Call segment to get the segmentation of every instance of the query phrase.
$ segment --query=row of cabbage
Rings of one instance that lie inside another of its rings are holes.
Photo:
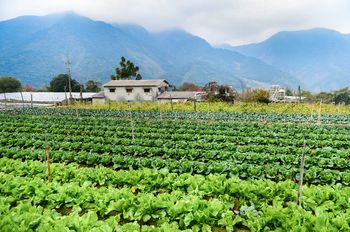
[[[160,170],[144,169],[145,170],[114,171],[105,167],[82,168],[75,164],[52,164],[52,182],[48,183],[44,163],[36,161],[24,161],[0,158],[0,184],[1,200],[0,227],[7,231],[65,231],[69,230],[82,231],[195,231],[231,231],[235,230],[268,231],[274,230],[289,231],[348,231],[350,227],[350,216],[349,188],[340,185],[332,186],[317,186],[305,187],[301,206],[296,204],[297,185],[290,181],[274,182],[267,180],[242,181],[237,178],[227,178],[221,175],[191,175],[187,174],[177,175],[164,169]]]
[[[179,173],[214,174],[223,174],[227,176],[238,176],[243,179],[252,178],[266,178],[278,181],[289,179],[297,181],[299,170],[299,158],[302,153],[306,153],[305,172],[307,183],[327,184],[340,183],[348,186],[350,182],[350,138],[347,126],[324,125],[319,127],[299,125],[265,125],[243,122],[209,122],[200,124],[190,121],[169,120],[162,121],[138,119],[133,122],[134,129],[132,134],[130,119],[124,117],[112,118],[97,117],[69,115],[37,115],[29,111],[19,115],[12,112],[0,118],[2,124],[0,138],[0,156],[27,159],[45,159],[45,146],[49,147],[53,161],[76,162],[82,164],[97,165],[101,164],[115,169],[166,168],[173,172]],[[303,148],[304,140],[304,134],[308,134],[306,150]]]
[[[123,117],[132,115],[134,117],[141,118],[139,117],[153,118],[155,117],[160,118],[181,119],[226,120],[255,121],[265,122],[294,123],[314,123],[337,124],[350,124],[350,115],[346,114],[297,114],[275,113],[265,113],[243,112],[195,112],[167,111],[163,112],[159,111],[147,111],[141,110],[137,111],[115,110],[102,110],[80,109],[62,109],[28,108],[26,109],[20,109],[16,110],[16,113],[28,113],[42,115],[44,114],[49,115],[64,115],[87,116],[117,117]]]
[[[227,161],[213,161],[205,162],[186,160],[179,160],[169,158],[165,159],[161,157],[143,157],[139,158],[134,156],[124,155],[102,155],[94,153],[80,152],[51,151],[50,155],[53,162],[76,162],[83,165],[88,165],[92,166],[101,165],[112,168],[115,170],[123,170],[151,168],[157,170],[165,168],[174,173],[180,173],[201,174],[205,175],[214,174],[220,174],[229,177],[235,176],[244,179],[257,179],[264,178],[276,181],[291,180],[295,182],[299,179],[299,169],[296,167],[275,164],[263,165],[258,165],[246,163],[237,164]],[[348,170],[342,171],[321,168],[317,166],[306,169],[305,173],[304,182],[311,184],[332,184],[339,183],[348,186],[350,185],[350,174]],[[45,150],[39,150],[12,148],[0,148],[1,157],[14,158],[32,160],[45,160]]]

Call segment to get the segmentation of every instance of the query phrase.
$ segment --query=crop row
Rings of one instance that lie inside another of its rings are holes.
[[[294,149],[290,149],[288,154],[276,153],[276,148],[272,146],[274,153],[267,150],[258,150],[256,146],[250,146],[251,150],[239,148],[238,152],[233,146],[232,151],[218,148],[214,149],[199,149],[200,145],[194,148],[187,144],[178,144],[160,140],[136,139],[132,141],[128,139],[109,139],[102,143],[90,142],[73,142],[61,141],[58,139],[47,141],[43,140],[35,139],[14,133],[6,138],[0,139],[0,145],[4,148],[10,148],[17,147],[23,149],[41,150],[48,146],[51,151],[61,151],[78,153],[83,152],[109,155],[113,156],[117,154],[138,157],[159,157],[165,159],[178,159],[207,162],[212,161],[227,161],[236,164],[248,163],[246,164],[264,165],[272,163],[277,164],[296,167],[299,165],[299,157]],[[350,168],[350,161],[346,152],[333,153],[331,157],[323,157],[323,153],[318,154],[314,150],[312,155],[306,157],[306,168],[317,166],[323,168],[328,168],[336,170],[341,170]],[[299,149],[300,155],[303,151]],[[306,154],[312,153],[308,150]],[[189,147],[187,150],[186,145]]]
[[[148,117],[152,118],[156,117],[160,118],[193,119],[200,120],[198,119],[209,120],[230,120],[267,122],[292,123],[315,123],[340,124],[350,124],[350,116],[345,114],[344,115],[336,114],[324,114],[320,115],[314,114],[294,114],[272,113],[251,113],[245,112],[241,113],[211,112],[174,112],[140,111],[104,110],[67,109],[20,109],[14,113],[20,114],[24,113],[25,114],[50,115],[69,115],[78,117],[81,116],[91,116],[114,117],[128,117],[131,115],[137,118],[144,117]]]
[[[174,119],[164,121],[152,118],[135,118],[133,123],[136,131],[151,133],[167,133],[165,132],[180,134],[184,133],[193,134],[218,135],[229,136],[239,135],[244,136],[263,136],[269,138],[286,138],[292,135],[297,138],[302,138],[305,133],[312,138],[323,139],[349,139],[348,135],[349,127],[344,125],[317,125],[279,124],[270,124],[252,123],[241,121],[214,121],[208,120],[204,121],[186,120],[180,120]],[[22,125],[27,130],[34,132],[53,131],[62,129],[71,130],[79,130],[73,133],[79,135],[79,132],[84,133],[94,133],[101,134],[101,131],[108,132],[131,132],[131,126],[130,119],[126,118],[81,117],[77,118],[73,116],[49,116],[15,115],[10,115],[0,114],[0,122],[5,125],[10,129],[16,131],[23,131]],[[95,131],[96,127],[100,131]]]
[[[302,207],[295,205],[296,185],[289,181],[276,183],[265,180],[259,180],[247,182],[232,178],[227,180],[222,176],[191,176],[187,174],[178,176],[164,170],[158,171],[153,170],[125,171],[114,172],[105,168],[79,168],[75,165],[53,164],[53,183],[47,183],[44,179],[42,162],[25,162],[13,161],[1,158],[0,162],[1,172],[0,184],[2,211],[0,223],[4,229],[15,223],[17,218],[23,218],[22,223],[13,226],[26,226],[30,229],[42,230],[54,226],[69,226],[68,220],[85,220],[80,224],[70,222],[71,229],[82,230],[81,226],[87,228],[104,226],[106,231],[114,231],[121,223],[125,226],[140,225],[137,230],[148,231],[176,231],[180,229],[189,229],[207,231],[220,227],[229,231],[244,226],[253,231],[281,229],[287,231],[293,230],[321,231],[344,231],[349,230],[350,203],[348,199],[350,188],[323,186],[305,187]],[[90,183],[98,181],[100,188],[94,188]],[[51,217],[51,223],[47,223],[46,215]],[[105,174],[109,178],[102,178]],[[83,174],[89,175],[84,178]]]
[[[97,165],[102,165],[112,167],[116,170],[121,170],[150,168],[159,170],[165,168],[174,173],[185,173],[209,175],[210,174],[221,174],[228,177],[237,176],[243,179],[252,179],[267,178],[275,181],[290,180],[294,180],[298,179],[299,170],[297,166],[285,165],[281,165],[273,163],[264,165],[249,164],[249,163],[236,164],[228,161],[212,161],[205,162],[177,159],[158,157],[138,157],[127,155],[121,155],[115,154],[114,156],[82,151],[77,153],[65,151],[50,151],[51,159],[55,162],[76,162],[80,164]],[[305,170],[305,180],[307,183],[320,184],[332,184],[339,183],[346,185],[350,185],[350,174],[348,170],[342,171],[321,168],[317,166],[315,167],[310,167]],[[34,150],[30,149],[23,149],[16,147],[9,148],[3,147],[0,150],[0,156],[3,157],[34,160],[45,160],[45,151],[41,149]]]
[[[198,144],[202,143],[211,144],[214,146],[226,146],[230,149],[232,149],[232,145],[262,145],[266,144],[278,146],[293,146],[298,147],[303,146],[304,139],[303,136],[296,135],[271,133],[267,135],[256,129],[255,132],[250,133],[244,132],[236,132],[229,135],[221,135],[212,133],[208,131],[198,131],[194,133],[173,130],[156,132],[157,131],[151,131],[147,128],[137,128],[132,132],[121,127],[114,131],[110,129],[106,129],[97,127],[88,131],[83,127],[76,128],[74,129],[66,128],[43,130],[32,130],[24,126],[13,128],[3,123],[4,128],[1,129],[4,138],[12,134],[21,134],[35,138],[45,137],[48,135],[63,140],[75,142],[86,142],[91,141],[98,142],[102,142],[111,138],[131,138],[133,133],[135,138],[144,139],[146,138],[154,140],[170,140],[177,143],[181,141],[188,143]],[[327,147],[331,146],[344,149],[350,147],[350,135],[337,135],[337,132],[328,131],[327,135],[316,137],[314,134],[307,136],[307,143],[309,147]]]
[[[236,177],[228,178],[223,175],[204,175],[178,174],[169,172],[167,169],[158,169],[122,170],[116,171],[102,166],[90,167],[82,167],[76,163],[65,164],[63,163],[52,163],[51,166],[52,179],[60,183],[65,183],[74,182],[81,186],[91,186],[123,188],[123,187],[132,188],[137,192],[160,193],[176,191],[180,191],[186,194],[193,194],[204,198],[209,196],[216,197],[227,195],[239,199],[241,204],[253,204],[260,209],[263,203],[267,203],[277,197],[284,201],[295,201],[297,184],[291,181],[273,182],[269,180],[255,180],[243,181]],[[7,174],[11,174],[15,176],[35,176],[43,179],[47,179],[46,167],[42,161],[32,161],[28,160],[24,161],[5,158],[0,158],[0,171]],[[346,197],[350,190],[349,188],[338,185],[329,188]],[[318,189],[326,188],[325,186],[312,186],[305,189]],[[313,197],[306,194],[305,198]],[[337,207],[342,207],[345,205],[341,204]],[[255,195],[249,195],[252,191]],[[227,201],[233,201],[230,197]],[[306,208],[312,207],[305,205]],[[317,200],[321,201],[321,199],[312,199]]]
[[[185,134],[163,133],[165,134],[148,133],[147,130],[134,132],[134,141],[131,140],[132,134],[128,132],[119,131],[113,132],[98,133],[82,135],[72,135],[71,131],[67,129],[62,129],[51,133],[39,132],[25,132],[3,131],[0,137],[0,144],[6,145],[9,140],[14,140],[11,142],[27,144],[26,147],[32,146],[35,143],[40,144],[40,141],[49,141],[80,143],[80,144],[93,142],[97,144],[102,143],[106,145],[116,145],[120,144],[127,145],[137,144],[142,146],[175,148],[209,150],[217,150],[234,152],[235,151],[253,151],[258,152],[264,150],[265,152],[275,154],[278,149],[278,153],[283,154],[301,153],[300,147],[303,146],[304,140],[296,138],[293,141],[291,138],[287,139],[277,138],[268,138],[260,136],[245,136],[240,134],[233,136],[214,136]],[[346,149],[350,147],[350,142],[346,140],[324,140],[308,139],[306,145],[310,148],[310,152],[315,151],[327,150],[333,147],[332,154],[338,154],[343,157],[348,157]],[[97,127],[96,132],[101,131]],[[345,152],[347,154],[340,154]]]

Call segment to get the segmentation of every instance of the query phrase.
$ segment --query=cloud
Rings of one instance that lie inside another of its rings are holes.
[[[43,15],[58,12],[71,10],[88,17],[109,22],[126,22],[139,24],[150,30],[158,31],[170,28],[182,28],[207,40],[212,43],[217,44],[221,43],[240,44],[260,41],[281,30],[295,30],[322,27],[334,29],[346,33],[350,32],[350,1],[344,0],[231,0],[132,0],[125,1],[118,0],[0,0],[0,19],[7,19],[22,15]]]

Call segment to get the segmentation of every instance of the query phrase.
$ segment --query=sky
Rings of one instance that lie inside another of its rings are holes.
[[[205,39],[212,44],[225,44],[238,45],[259,42],[280,31],[301,30],[322,27],[336,30],[343,33],[350,33],[350,0],[0,0],[0,21],[23,15],[43,15],[68,11],[73,11],[79,14],[96,20],[100,20],[111,23],[131,23],[138,24],[151,31],[158,31],[175,28],[180,28]]]

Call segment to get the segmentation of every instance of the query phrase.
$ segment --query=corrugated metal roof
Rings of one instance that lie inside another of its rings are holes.
[[[103,86],[106,87],[125,87],[134,86],[138,86],[142,87],[143,86],[163,86],[168,84],[168,82],[167,81],[163,79],[164,80],[114,80],[110,81]]]
[[[104,91],[102,91],[93,95],[92,94],[92,98],[105,98],[105,96]]]
[[[164,92],[157,97],[159,99],[187,99],[192,98],[193,100],[198,92],[192,91],[175,91],[173,92]]]

